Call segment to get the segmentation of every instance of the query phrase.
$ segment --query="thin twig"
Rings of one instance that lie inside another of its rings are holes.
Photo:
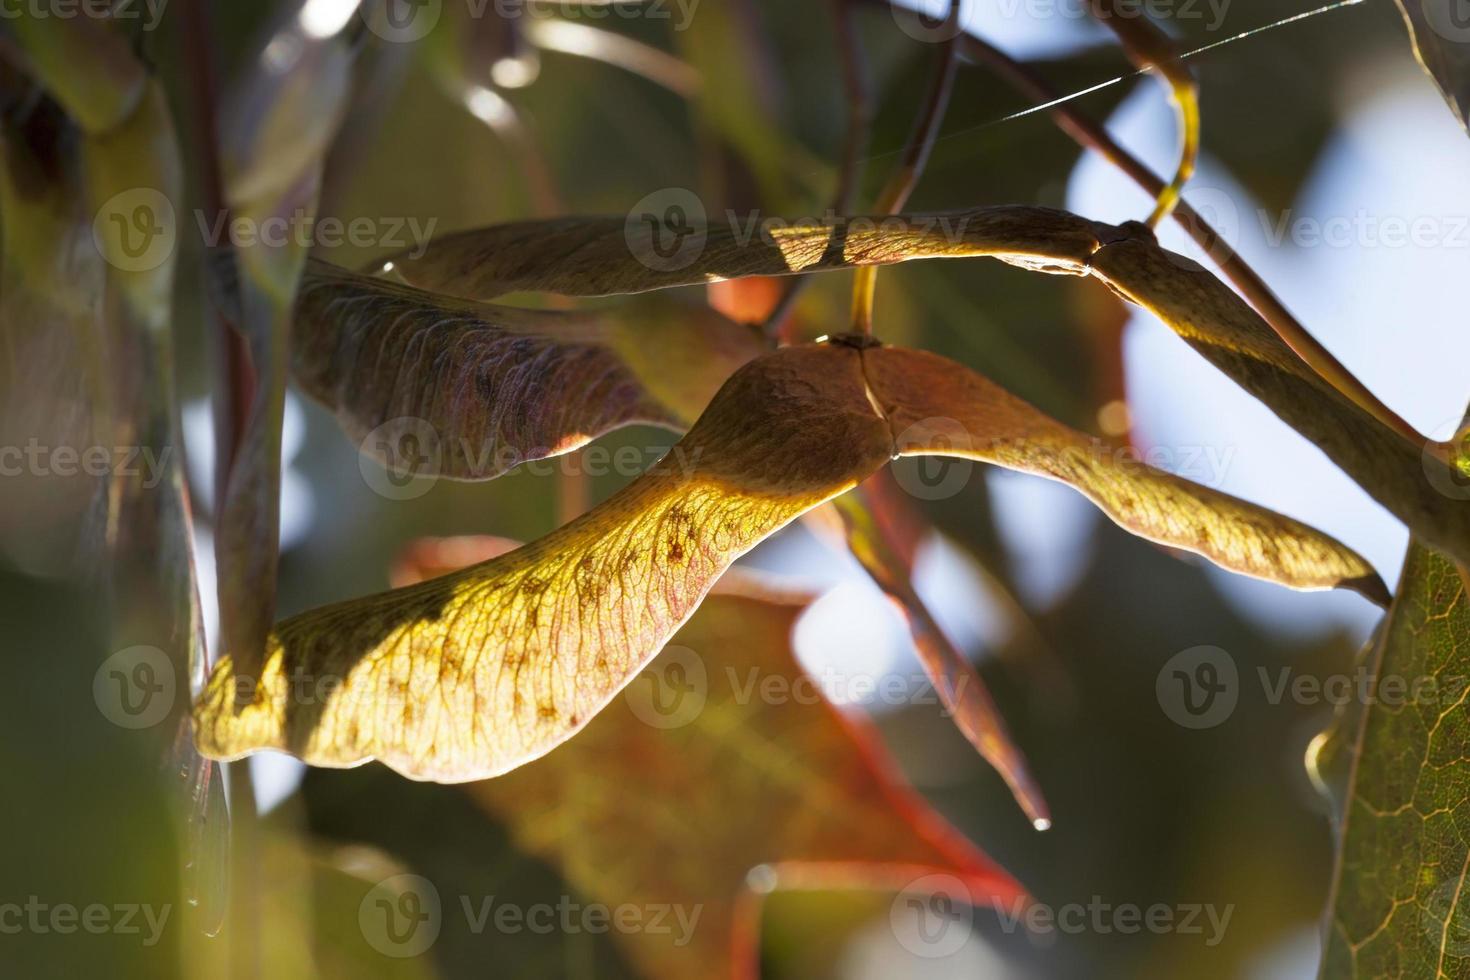
[[[1153,229],[1178,206],[1183,188],[1195,172],[1200,146],[1200,115],[1197,82],[1184,64],[1172,39],[1139,12],[1122,9],[1123,0],[1092,0],[1091,9],[1095,18],[1104,22],[1115,34],[1133,63],[1141,70],[1157,70],[1168,89],[1179,119],[1181,151],[1179,163],[1173,179],[1157,193],[1155,207],[1145,222]]]
[[[860,185],[864,159],[869,145],[872,116],[872,84],[860,38],[854,22],[852,0],[830,0],[834,16],[847,113],[847,124],[842,158],[832,199],[831,214],[838,215],[849,214]],[[766,336],[785,342],[789,341],[783,330],[785,322],[801,293],[812,280],[811,275],[791,278],[767,318],[763,328]]]
[[[1182,198],[1173,212],[1173,219],[1185,230],[1289,347],[1311,368],[1364,411],[1415,445],[1426,445],[1425,438],[1375,396],[1298,321],[1254,269]],[[1102,127],[1065,103],[1048,109],[1058,127],[1080,145],[1097,152],[1147,192],[1158,197],[1167,186],[1165,181],[1119,144]],[[1059,93],[1029,68],[979,38],[965,34],[962,47],[966,56],[989,66],[1019,90],[1041,103],[1055,100]]]
[[[698,94],[702,80],[697,70],[687,62],[665,51],[613,32],[562,19],[542,20],[530,18],[525,25],[527,39],[538,48],[590,59],[620,68],[661,86],[684,98],[692,98]]]
[[[240,761],[225,765],[230,794],[231,851],[228,926],[231,975],[241,980],[260,976],[260,945],[259,856],[256,805],[248,762]],[[257,384],[246,340],[218,307],[216,289],[204,288],[203,299],[212,325],[216,390],[213,402],[215,450],[213,514],[217,520],[223,512],[230,476],[244,433]],[[194,123],[191,128],[203,204],[210,217],[223,215],[225,207],[215,111],[218,101],[206,0],[189,0],[183,9],[184,55],[191,80]],[[205,255],[204,277],[211,275],[209,257]]]
[[[907,144],[899,167],[881,191],[873,210],[878,215],[890,215],[900,211],[913,191],[933,149],[948,103],[958,64],[959,0],[950,0],[944,26],[946,40],[942,42],[939,64],[919,118]],[[853,306],[853,324],[855,332],[872,335],[872,316],[878,266],[859,268],[854,279]]]

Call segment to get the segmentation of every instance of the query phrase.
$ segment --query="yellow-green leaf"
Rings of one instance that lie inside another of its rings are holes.
[[[663,646],[734,559],[807,509],[849,488],[888,459],[891,444],[885,426],[866,402],[857,351],[794,347],[754,362],[733,376],[707,412],[662,464],[583,517],[501,558],[412,587],[320,609],[284,621],[272,633],[258,690],[253,677],[237,678],[231,658],[222,658],[196,711],[198,743],[207,754],[230,758],[260,748],[281,748],[319,765],[352,765],[375,757],[410,776],[448,781],[492,776],[540,755],[582,727]]]
[[[26,72],[41,82],[83,130],[92,134],[106,133],[131,115],[150,81],[143,61],[135,55],[126,32],[115,21],[95,16],[61,16],[42,7],[21,7],[10,13],[0,34],[12,34],[19,45],[8,49],[7,54],[18,55]]]

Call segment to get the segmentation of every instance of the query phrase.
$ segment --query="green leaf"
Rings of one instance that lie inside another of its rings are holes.
[[[1368,669],[1367,703],[1356,737],[1355,757],[1342,826],[1322,977],[1458,977],[1470,970],[1470,763],[1470,715],[1465,708],[1470,683],[1470,611],[1461,574],[1453,562],[1416,542],[1410,548],[1386,629]]]

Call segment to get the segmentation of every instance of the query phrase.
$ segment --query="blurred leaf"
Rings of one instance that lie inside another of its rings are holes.
[[[55,445],[87,446],[108,443],[109,387],[106,349],[96,321],[107,275],[91,242],[92,222],[87,210],[79,160],[71,148],[79,137],[76,126],[53,100],[41,98],[26,112],[6,113],[3,119],[4,166],[0,171],[0,205],[3,260],[0,264],[0,406],[0,427],[7,445],[23,445],[30,436]],[[5,487],[12,506],[0,510],[0,538],[11,555],[34,554],[35,568],[61,567],[81,556],[98,555],[107,527],[106,474],[85,474],[59,485],[11,478]],[[101,510],[100,519],[88,520],[87,510]]]
[[[1341,839],[1322,977],[1462,976],[1470,965],[1470,892],[1465,888],[1470,862],[1465,826],[1470,817],[1470,763],[1464,751],[1470,735],[1464,701],[1470,689],[1470,652],[1464,647],[1470,632],[1470,612],[1463,579],[1453,561],[1414,542],[1405,561],[1398,594],[1368,672],[1367,705],[1355,737],[1355,761],[1340,835]]]
[[[611,706],[576,739],[538,765],[469,787],[475,799],[509,824],[520,846],[556,864],[590,900],[647,908],[672,907],[667,930],[613,930],[646,976],[744,975],[737,966],[751,966],[760,926],[750,887],[899,890],[930,873],[962,880],[975,904],[1017,901],[1021,887],[942,820],[922,799],[898,782],[874,731],[819,698],[759,695],[760,690],[798,691],[813,682],[795,662],[790,632],[809,599],[778,595],[727,579],[620,702]],[[720,787],[699,790],[716,773]]]
[[[198,743],[207,756],[229,759],[266,748],[288,751],[315,765],[350,766],[375,758],[412,777],[455,782],[495,775],[538,757],[578,731],[652,658],[734,560],[799,515],[861,482],[898,454],[970,455],[1075,483],[1133,532],[1203,553],[1227,567],[1300,586],[1363,588],[1368,568],[1354,553],[1304,526],[1165,474],[1077,451],[1076,436],[1015,400],[993,409],[1002,393],[960,366],[937,356],[845,343],[783,348],[736,371],[689,433],[651,471],[582,518],[498,559],[429,582],[304,613],[277,626],[259,682],[228,656],[221,659],[195,709]],[[961,428],[932,426],[937,410],[968,419],[973,438]]]
[[[675,34],[681,54],[696,72],[701,84],[692,100],[696,121],[711,128],[715,134],[737,153],[758,182],[761,199],[783,208],[788,199],[790,143],[780,127],[778,96],[779,72],[773,62],[754,7],[745,0],[732,0],[700,7],[697,16],[687,16]],[[825,18],[825,10],[813,15]]]
[[[765,322],[777,305],[783,294],[783,281],[777,278],[753,276],[744,278],[711,282],[707,293],[710,305],[724,315],[737,322],[757,324]]]
[[[1396,0],[1407,25],[1417,59],[1436,84],[1450,107],[1464,126],[1470,126],[1470,26],[1466,22],[1462,0]]]
[[[36,6],[26,6],[6,17],[0,35],[13,34],[26,72],[40,81],[84,131],[95,134],[110,131],[131,116],[148,83],[148,74],[142,61],[134,54],[129,40],[115,21],[95,16],[68,16]]]
[[[113,374],[113,445],[135,445],[158,461],[155,472],[117,470],[109,496],[117,513],[111,533],[115,643],[119,646],[145,644],[167,651],[177,684],[201,682],[208,664],[194,563],[192,521],[184,483],[173,371],[172,330],[176,254],[173,206],[182,199],[183,175],[174,126],[162,87],[150,79],[133,113],[109,131],[89,136],[81,147],[90,205],[97,210],[93,245],[107,262],[107,362]],[[184,699],[179,698],[165,728],[174,738],[159,748],[179,799],[186,894],[202,931],[217,932],[226,911],[228,822],[219,764],[200,757],[192,743]],[[150,261],[162,240],[167,250],[159,262]],[[136,250],[140,241],[145,249],[141,261]]]
[[[60,570],[101,586],[112,652],[145,651],[137,668],[170,675],[178,688],[204,673],[205,650],[193,564],[190,518],[180,465],[171,342],[173,283],[177,233],[173,208],[182,196],[182,171],[167,99],[112,24],[87,18],[58,20],[21,33],[27,59],[68,110],[42,98],[7,117],[3,190],[5,249],[0,306],[5,374],[18,411],[6,420],[35,442],[70,448],[82,465],[47,475],[32,472],[42,495],[67,500],[59,485],[86,484],[92,513],[68,515],[79,530],[71,558],[77,566]],[[187,723],[185,698],[173,698],[145,734],[167,788],[177,794],[176,827],[184,841],[184,874],[195,927],[217,929],[225,878],[219,833],[226,823],[216,764],[201,759],[188,739],[175,737]],[[69,80],[53,87],[50,76],[59,71]]]
[[[314,262],[308,268],[296,310],[293,374],[304,389],[335,411],[349,437],[400,475],[441,475],[456,479],[490,479],[521,463],[571,451],[613,429],[639,422],[682,430],[696,419],[731,372],[767,349],[758,332],[728,320],[709,309],[660,297],[595,312],[534,311],[448,298]]]

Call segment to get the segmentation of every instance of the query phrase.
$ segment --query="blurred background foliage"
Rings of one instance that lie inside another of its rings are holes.
[[[983,912],[967,947],[948,960],[916,960],[887,931],[887,900],[839,894],[774,896],[766,906],[762,961],[768,976],[1301,977],[1313,975],[1333,848],[1326,810],[1301,765],[1307,742],[1330,721],[1330,705],[1272,704],[1250,687],[1227,724],[1200,732],[1174,726],[1154,699],[1157,670],[1175,652],[1206,643],[1230,650],[1244,678],[1289,665],[1300,676],[1348,671],[1371,618],[1318,616],[1318,598],[1289,596],[1302,627],[1282,632],[1222,594],[1218,576],[1050,502],[1018,507],[1012,481],[988,481],[977,468],[960,494],[924,507],[944,533],[1027,600],[1030,626],[1005,625],[995,598],[954,559],[941,566],[942,615],[975,626],[965,638],[1053,807],[1055,828],[1034,833],[1000,782],[933,706],[873,711],[907,776],[964,832],[1046,902],[1234,905],[1225,941],[1208,949],[1199,935],[1007,935]],[[620,213],[657,188],[692,187],[712,206],[820,216],[828,205],[846,119],[828,6],[784,0],[705,0],[684,33],[665,20],[616,19],[603,25],[685,58],[701,73],[703,92],[692,101],[596,60],[545,51],[535,82],[502,94],[517,108],[565,213]],[[362,867],[398,867],[430,877],[442,892],[552,902],[569,889],[552,867],[514,851],[504,831],[457,787],[411,783],[377,766],[302,774],[277,760],[256,766],[263,819],[268,975],[630,976],[623,954],[608,936],[471,935],[454,916],[424,961],[393,963],[366,950],[355,924]],[[12,682],[0,686],[0,731],[9,790],[0,817],[5,897],[41,894],[80,904],[126,894],[176,903],[177,842],[170,838],[148,759],[95,711],[89,679],[105,653],[72,586],[40,577],[6,555],[0,610]],[[882,273],[876,324],[882,339],[936,350],[966,362],[1066,422],[1100,433],[1099,410],[1122,393],[1124,315],[1102,288],[974,261],[910,263]],[[1190,63],[1202,83],[1205,154],[1264,208],[1291,207],[1330,141],[1382,79],[1410,80],[1417,71],[1395,9],[1379,0],[1220,48]],[[385,588],[390,561],[419,535],[492,534],[531,540],[556,523],[556,479],[519,472],[488,484],[439,483],[419,499],[389,502],[370,491],[355,451],[326,412],[293,394],[288,424],[280,614]],[[380,44],[362,52],[359,94],[327,168],[322,216],[431,220],[439,233],[537,215],[536,187],[513,147],[444,93],[423,50]],[[1021,202],[1064,206],[1080,151],[1042,113],[994,124],[1027,104],[979,66],[962,68],[943,133],[910,210]],[[184,234],[176,324],[178,365],[206,603],[210,605],[210,353],[197,237]],[[869,202],[904,144],[935,56],[876,5],[859,12],[878,105],[861,199]],[[143,950],[125,937],[0,936],[0,956],[25,976],[57,962],[95,967],[97,975],[204,975],[221,961],[217,940],[172,928],[159,948]],[[1111,39],[1068,20],[1040,42],[1013,48],[1061,90],[1079,89],[1130,70]],[[751,563],[847,592],[848,606],[884,607],[859,574],[796,527],[752,556]],[[224,76],[239,69],[272,4],[216,3],[210,9]],[[168,89],[181,129],[192,125],[178,17],[141,41]],[[846,322],[848,276],[834,273],[811,286],[798,309],[800,331],[816,337]],[[1281,0],[1232,0],[1220,31],[1176,23],[1189,47],[1283,17]],[[817,658],[855,655],[909,671],[893,624],[875,640],[839,634]],[[1142,77],[1077,101],[1078,108],[1101,119],[1127,99],[1163,99]],[[652,454],[672,438],[636,428],[602,440]],[[389,250],[342,247],[318,254],[355,267]],[[630,476],[595,476],[592,499],[603,499]],[[715,771],[689,794],[720,794]],[[1307,321],[1332,346],[1334,325]]]

